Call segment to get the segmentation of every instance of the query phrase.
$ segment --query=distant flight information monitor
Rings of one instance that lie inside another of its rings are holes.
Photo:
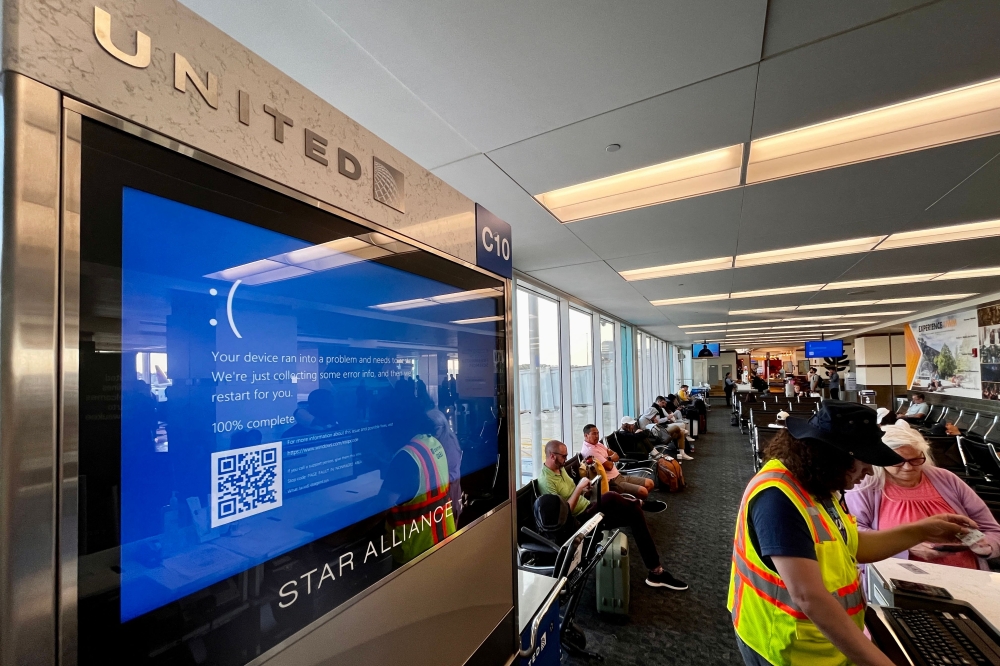
[[[807,358],[837,358],[844,355],[842,340],[827,340],[823,341],[809,341],[805,342],[805,353]]]
[[[692,344],[692,358],[705,358],[718,357],[720,354],[720,343],[709,343],[705,344]]]

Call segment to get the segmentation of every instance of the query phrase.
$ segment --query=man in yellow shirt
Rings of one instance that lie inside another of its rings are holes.
[[[630,527],[644,563],[649,570],[645,583],[652,587],[662,587],[679,591],[688,589],[688,585],[675,577],[661,565],[658,552],[648,528],[640,502],[634,499],[627,499],[617,492],[611,491],[603,494],[595,504],[583,496],[590,488],[590,479],[584,477],[576,484],[564,470],[568,454],[566,445],[557,440],[551,440],[545,446],[546,458],[539,472],[538,481],[542,493],[559,495],[567,502],[573,515],[585,521],[599,511],[603,514],[602,528]]]

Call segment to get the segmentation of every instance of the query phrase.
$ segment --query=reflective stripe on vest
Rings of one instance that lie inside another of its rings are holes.
[[[794,601],[780,578],[752,564],[737,549],[734,553],[734,565],[741,581],[751,588],[763,598],[800,620],[808,619]],[[858,580],[830,593],[841,606],[850,616],[864,609],[865,600]]]
[[[865,603],[856,566],[857,531],[856,522],[835,503],[832,509],[845,523],[846,537],[832,525],[833,521],[781,462],[769,461],[752,480],[743,496],[737,520],[728,603],[737,633],[743,641],[772,664],[809,664],[813,666],[841,666],[849,662],[819,631],[793,599],[777,572],[768,567],[751,545],[747,520],[748,505],[758,493],[768,488],[778,488],[796,507],[805,520],[815,545],[817,560],[825,587],[858,627],[862,628]]]
[[[407,561],[436,544],[442,541],[455,532],[454,517],[447,508],[450,501],[447,468],[447,457],[442,445],[434,437],[417,436],[399,451],[407,453],[418,467],[420,479],[418,493],[409,501],[392,508],[389,512],[386,522],[390,531],[402,530],[401,544],[393,549],[397,559]],[[407,535],[406,527],[413,527],[416,522],[416,537],[413,530]]]

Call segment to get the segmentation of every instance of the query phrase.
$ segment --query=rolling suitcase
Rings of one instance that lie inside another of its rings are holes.
[[[596,590],[597,608],[598,612],[622,615],[628,615],[629,609],[629,560],[627,536],[622,532],[618,532],[610,544],[607,543],[612,533],[607,532],[603,543],[608,545],[596,570]]]

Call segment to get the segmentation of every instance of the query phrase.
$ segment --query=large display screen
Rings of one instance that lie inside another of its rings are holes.
[[[807,358],[838,358],[844,355],[842,340],[823,340],[819,341],[805,341],[805,354]]]
[[[720,343],[707,343],[703,344],[692,344],[692,358],[705,358],[718,357],[720,354]]]
[[[183,647],[213,653],[206,663],[243,664],[377,581],[445,541],[506,498],[504,283],[387,237],[89,122],[85,126],[81,250],[81,490],[80,557],[81,660],[120,656],[132,663],[176,663],[161,656]]]

